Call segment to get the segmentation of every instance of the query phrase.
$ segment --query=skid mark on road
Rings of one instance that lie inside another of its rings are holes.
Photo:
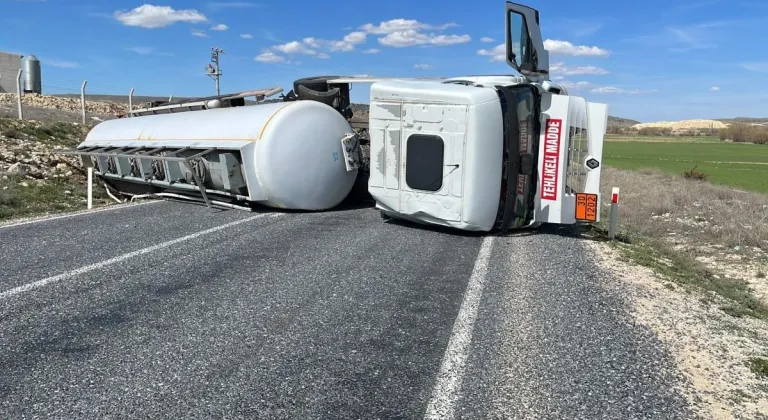
[[[458,314],[452,332],[431,397],[424,419],[449,419],[453,417],[455,402],[457,398],[472,338],[473,331],[488,269],[488,264],[493,243],[493,236],[488,236],[483,241]]]
[[[126,260],[139,256],[151,253],[170,246],[223,230],[227,228],[251,221],[263,217],[279,217],[283,213],[274,213],[270,214],[260,214],[214,227],[206,230],[201,231],[172,240],[164,242],[132,252],[120,255],[104,261],[74,269],[61,274],[43,279],[14,288],[0,293],[0,299],[4,299],[63,280],[67,279],[98,269]]]

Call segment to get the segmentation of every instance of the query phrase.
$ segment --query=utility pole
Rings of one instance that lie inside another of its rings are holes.
[[[216,95],[220,95],[220,81],[221,71],[219,63],[219,54],[225,52],[217,47],[212,47],[211,60],[212,64],[208,64],[206,70],[206,74],[211,77],[215,80],[216,91]]]

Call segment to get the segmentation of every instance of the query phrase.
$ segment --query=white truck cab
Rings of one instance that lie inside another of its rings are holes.
[[[548,80],[548,54],[542,44],[537,10],[507,1],[507,62],[521,75],[473,76],[453,78],[440,81],[384,80],[373,83],[370,92],[369,130],[370,136],[370,174],[368,189],[380,211],[388,217],[473,231],[502,231],[543,223],[572,224],[578,221],[595,222],[600,219],[600,183],[602,147],[607,121],[607,106],[569,95],[565,89]]]

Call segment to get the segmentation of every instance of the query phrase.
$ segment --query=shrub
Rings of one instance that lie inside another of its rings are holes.
[[[733,123],[728,127],[719,131],[719,136],[722,141],[729,140],[735,142],[745,142],[759,144],[768,144],[768,127],[741,123]]]
[[[687,179],[697,180],[702,181],[706,181],[708,177],[708,175],[707,174],[697,170],[697,166],[694,166],[693,168],[688,171],[683,172],[683,177]]]

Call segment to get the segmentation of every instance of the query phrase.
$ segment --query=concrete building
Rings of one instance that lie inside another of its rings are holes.
[[[17,89],[17,74],[21,66],[21,60],[22,56],[8,53],[0,52],[0,93],[16,93]]]

